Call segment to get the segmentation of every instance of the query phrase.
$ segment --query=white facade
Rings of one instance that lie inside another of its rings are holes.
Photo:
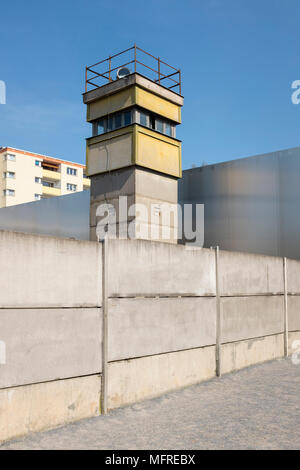
[[[62,160],[9,147],[0,148],[0,207],[6,207],[60,195],[70,194],[81,191],[90,187],[90,180],[85,177],[85,166],[77,163]]]

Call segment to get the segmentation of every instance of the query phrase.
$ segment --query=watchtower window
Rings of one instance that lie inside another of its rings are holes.
[[[140,117],[139,122],[140,124],[146,127],[148,127],[148,115],[145,113],[141,111],[140,110],[139,117]]]
[[[124,112],[124,126],[130,125],[131,123],[132,118],[131,120],[132,113],[131,110],[129,111]]]
[[[113,121],[113,117],[108,117],[107,120],[107,132],[112,131],[114,128]]]
[[[141,110],[137,112],[137,123],[144,126],[171,137],[176,137],[175,126],[172,122],[159,116],[152,113],[148,113]]]
[[[119,113],[115,115],[115,126],[113,127],[118,128],[122,126],[122,115],[123,114]]]
[[[100,119],[102,120],[99,120],[97,124],[98,124],[97,129],[97,134],[100,135],[104,133],[105,131],[105,124],[104,119]]]
[[[161,133],[163,133],[163,121],[159,119],[156,119],[156,130]]]
[[[171,131],[171,124],[167,122],[165,124],[165,134],[169,136],[172,136]]]
[[[160,116],[137,107],[130,108],[131,109],[106,116],[99,119],[93,122],[93,136],[101,135],[102,134],[136,123],[171,137],[176,137],[176,125],[172,122]]]
[[[155,130],[156,128],[155,120],[155,116],[154,115],[150,115],[150,126],[149,126],[150,128]]]
[[[93,122],[93,136],[100,135],[131,124],[132,122],[132,109],[125,111],[110,115],[99,119]]]

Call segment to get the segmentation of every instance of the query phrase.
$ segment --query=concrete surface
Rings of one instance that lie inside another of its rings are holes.
[[[107,415],[86,420],[54,430],[29,436],[25,439],[4,444],[1,449],[139,449],[300,449],[299,421],[300,417],[300,365],[294,366],[289,358],[256,366],[204,383],[129,407],[117,410]]]
[[[128,126],[128,127],[115,130],[108,137],[104,134],[92,138],[87,141],[88,145],[87,146],[86,160],[87,164],[87,174],[91,177],[95,175],[113,171],[124,167],[128,167],[132,165],[131,157],[133,153],[134,130],[134,126]],[[110,177],[114,178],[114,173],[112,173]],[[91,186],[92,184],[93,178],[91,178]]]
[[[101,377],[98,375],[91,375],[91,376],[60,380],[31,385],[22,386],[0,390],[0,442],[6,440],[30,433],[47,429],[85,418],[99,415],[100,392],[101,386]]]
[[[109,407],[113,408],[142,400],[211,378],[215,375],[216,307],[215,254],[213,250],[137,240],[108,240],[108,271],[107,276],[109,361],[108,372]],[[102,302],[102,244],[0,231],[0,280],[2,288],[0,298],[0,342],[6,346],[6,364],[0,364],[0,385],[6,394],[0,404],[0,421],[7,412],[12,423],[8,429],[10,437],[19,432],[19,416],[11,413],[10,402],[12,396],[17,396],[12,388],[18,386],[22,413],[38,413],[50,380],[55,381],[99,373],[101,369],[101,309],[97,308]],[[282,291],[283,260],[270,257],[220,251],[220,279],[222,291],[226,296],[221,298],[222,309],[221,338],[224,344],[221,348],[221,371],[230,371],[283,356],[283,331],[284,305]],[[290,295],[288,299],[291,336],[288,341],[291,352],[293,340],[299,339],[299,297]],[[50,393],[57,412],[56,423],[63,423],[70,404],[67,399],[56,404],[55,392]],[[53,420],[48,407],[44,417],[41,409],[41,424],[51,427]],[[37,387],[31,395],[26,387],[35,383]],[[20,429],[32,429],[21,424]],[[296,276],[297,266],[292,264]]]
[[[294,295],[292,296],[288,296],[288,325],[289,331],[300,331],[300,296],[298,295]]]
[[[283,293],[284,288],[283,279],[283,259],[274,257],[235,252],[231,252],[223,250],[220,253],[220,261],[219,265],[220,273],[220,291],[221,295],[241,295],[274,294]]]
[[[19,385],[30,384],[65,378],[75,377],[99,373],[102,369],[102,353],[101,349],[102,327],[102,308],[74,308],[53,309],[0,309],[0,340],[6,343],[6,363],[0,366],[0,389]]]
[[[108,408],[114,408],[122,406],[166,393],[172,390],[185,387],[211,378],[215,376],[215,345],[206,347],[176,352],[114,362],[108,364]]]
[[[300,261],[292,259],[288,259],[287,262],[287,276],[288,292],[294,294],[300,294]]]
[[[156,174],[143,169],[133,166],[126,168],[116,170],[112,173],[107,172],[102,174],[93,176],[91,183],[91,201],[90,212],[91,240],[95,239],[96,226],[99,224],[107,223],[107,214],[101,214],[96,210],[105,203],[114,206],[115,214],[110,213],[110,219],[111,229],[116,225],[128,222],[134,219],[138,224],[151,223],[165,228],[172,227],[174,233],[173,237],[177,244],[177,218],[177,180],[167,175]],[[138,230],[135,230],[129,234],[133,238],[150,238],[151,232],[144,237],[139,234]],[[168,217],[169,213],[165,207],[176,209],[174,217]],[[118,158],[121,156],[122,165],[125,165],[124,154],[117,151]],[[121,238],[127,238],[127,227],[124,236],[117,231],[117,236]],[[128,158],[131,163],[131,150]],[[100,156],[97,154],[97,162]],[[128,198],[124,202],[124,196]]]
[[[215,254],[212,250],[139,240],[109,240],[109,250],[108,287],[110,296],[124,297],[150,295],[156,296],[173,295],[215,295]]]
[[[95,307],[101,305],[102,295],[102,270],[101,265],[102,245],[91,242],[12,232],[0,231],[0,284],[1,288],[0,303],[0,308],[61,307]]]
[[[108,359],[112,361],[145,356],[206,346],[216,344],[216,302],[214,298],[157,298],[109,299],[108,333],[109,343]]]
[[[289,332],[288,342],[289,344],[289,353],[290,355],[295,354],[297,359],[299,360],[299,364],[300,362],[300,333],[299,331],[297,332]]]
[[[248,297],[229,297],[221,299],[222,323],[222,341],[224,343],[272,335],[284,332],[284,300],[283,296],[250,296]]]
[[[279,358],[284,356],[284,351],[283,334],[269,336],[231,343],[222,344],[221,349],[221,372],[226,373],[241,369],[259,363]]]
[[[115,408],[143,400],[210,379],[216,375],[215,346],[206,346],[204,347],[191,349],[123,360],[109,363],[108,368],[108,408]],[[284,356],[284,349],[283,334],[269,336],[222,344],[221,349],[221,373],[228,373],[256,364],[276,359]]]
[[[144,76],[138,73],[133,73],[119,80],[114,80],[104,85],[99,88],[89,91],[83,94],[83,103],[87,104],[104,96],[116,93],[125,88],[131,86],[137,85],[174,103],[180,106],[184,105],[183,104],[183,97],[173,91],[166,88],[156,83]]]

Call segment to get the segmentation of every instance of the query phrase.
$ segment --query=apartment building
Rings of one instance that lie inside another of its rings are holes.
[[[84,165],[22,150],[9,147],[0,147],[0,208],[20,204],[51,197],[69,194],[90,188],[90,180],[86,177]]]

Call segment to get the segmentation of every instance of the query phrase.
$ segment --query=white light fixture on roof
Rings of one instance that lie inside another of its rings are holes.
[[[117,70],[117,79],[119,79],[123,78],[131,73],[130,69],[126,67],[122,67]]]

